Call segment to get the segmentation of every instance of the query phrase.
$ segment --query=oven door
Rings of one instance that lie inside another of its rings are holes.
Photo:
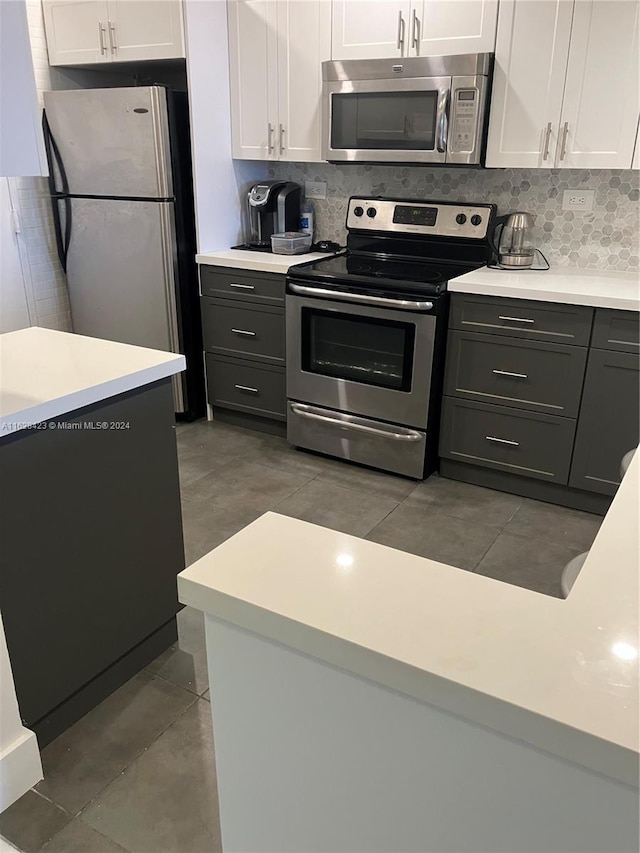
[[[346,413],[412,427],[425,428],[427,423],[436,320],[435,312],[430,313],[364,304],[351,304],[333,299],[287,294],[286,312],[287,360],[287,396],[291,400],[323,406]],[[292,288],[302,289],[302,285],[290,284]]]
[[[445,163],[447,159],[448,108],[452,83],[452,77],[432,77],[376,80],[328,81],[323,84],[323,158],[331,162],[396,162]]]

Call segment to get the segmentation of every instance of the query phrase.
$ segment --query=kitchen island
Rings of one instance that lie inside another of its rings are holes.
[[[638,536],[640,460],[636,454],[568,598],[561,600],[273,513],[266,514],[183,572],[178,579],[180,600],[205,612],[223,849],[227,851],[525,851],[630,851],[638,847]]]
[[[3,487],[0,517],[0,592],[6,637],[22,721],[37,734],[41,748],[176,640],[176,576],[184,564],[171,377],[185,369],[184,356],[33,327],[0,336],[0,479]]]

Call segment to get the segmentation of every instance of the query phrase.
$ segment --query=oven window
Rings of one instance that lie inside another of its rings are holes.
[[[344,149],[434,150],[436,133],[437,91],[428,91],[381,93],[358,93],[336,94],[332,95],[331,147],[335,150]]]
[[[361,317],[303,307],[301,328],[302,340],[302,367],[304,371],[406,392],[411,390],[415,327],[413,323]]]

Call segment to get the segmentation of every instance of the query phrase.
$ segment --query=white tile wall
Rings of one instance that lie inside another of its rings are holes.
[[[39,177],[12,178],[10,182],[12,202],[17,211],[21,229],[20,238],[23,259],[27,260],[23,269],[29,301],[35,308],[34,324],[41,326],[68,331],[72,330],[70,310],[66,280],[57,256],[53,222],[49,197],[47,179]],[[40,0],[26,0],[28,23],[39,105],[43,106],[43,92],[51,88],[51,80]]]

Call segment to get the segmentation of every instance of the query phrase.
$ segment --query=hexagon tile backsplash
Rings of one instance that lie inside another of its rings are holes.
[[[316,215],[316,239],[329,239],[344,243],[346,236],[344,225],[348,198],[355,194],[450,201],[479,201],[496,203],[500,214],[521,209],[534,214],[537,244],[553,265],[626,271],[639,269],[639,172],[628,170],[457,169],[390,166],[277,163],[269,168],[270,177],[295,181],[303,185],[306,180],[327,182],[327,200],[312,199]],[[584,213],[562,210],[563,192],[568,189],[595,189],[595,200],[592,212]]]

